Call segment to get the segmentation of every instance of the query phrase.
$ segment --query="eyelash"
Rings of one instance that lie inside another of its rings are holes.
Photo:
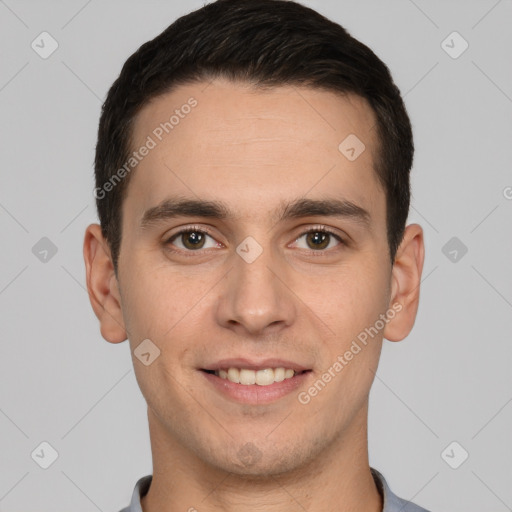
[[[199,254],[208,249],[202,250],[186,250],[178,249],[178,250],[169,248],[168,245],[184,233],[197,232],[207,235],[214,239],[213,234],[207,229],[196,226],[189,226],[183,228],[168,238],[164,243],[168,250],[172,252],[187,256],[192,256],[199,253]],[[305,235],[312,233],[324,233],[334,237],[341,245],[346,245],[345,240],[332,230],[323,225],[317,225],[299,234],[295,239],[296,241]],[[327,250],[308,250],[312,253],[320,255],[333,251],[336,248],[332,248]],[[300,249],[304,251],[308,249]]]

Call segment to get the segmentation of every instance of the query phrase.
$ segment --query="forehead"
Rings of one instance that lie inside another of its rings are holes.
[[[152,147],[138,164],[131,178],[128,195],[136,200],[139,212],[157,204],[170,194],[219,200],[230,203],[243,214],[244,208],[250,216],[258,209],[264,213],[271,202],[280,203],[287,197],[309,197],[340,194],[371,209],[371,204],[383,204],[383,194],[374,171],[377,142],[376,117],[365,99],[352,94],[343,95],[316,89],[288,86],[259,89],[244,83],[216,80],[210,83],[194,83],[183,85],[149,102],[136,116],[132,137],[132,151],[145,145]]]

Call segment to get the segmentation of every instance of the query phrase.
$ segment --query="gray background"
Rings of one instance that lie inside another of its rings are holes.
[[[0,256],[0,454],[0,511],[117,511],[128,503],[136,480],[152,471],[145,404],[134,377],[128,343],[112,345],[102,339],[86,293],[82,247],[84,228],[96,219],[93,193],[93,158],[101,102],[126,58],[144,42],[158,34],[178,16],[203,4],[199,1],[37,1],[0,0],[0,58],[1,158],[0,223],[2,238]],[[402,0],[386,1],[309,0],[304,2],[344,25],[356,37],[372,48],[389,66],[403,94],[413,122],[417,149],[413,173],[413,205],[409,219],[424,226],[427,250],[420,308],[415,328],[406,342],[386,343],[371,396],[370,431],[370,464],[383,472],[395,493],[435,511],[512,511],[512,380],[511,363],[512,253],[512,75],[512,1],[450,1]],[[30,46],[43,30],[49,32],[60,47],[44,60]],[[46,440],[60,455],[48,469],[42,469],[31,455]],[[462,39],[446,38],[457,30],[470,46],[458,59],[448,55],[462,49]],[[43,259],[44,236],[58,248]]]

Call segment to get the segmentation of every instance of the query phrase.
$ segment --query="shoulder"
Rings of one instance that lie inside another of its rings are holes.
[[[142,512],[141,503],[141,498],[148,492],[152,479],[152,475],[146,475],[138,480],[135,485],[132,495],[130,505],[126,507],[118,512]]]
[[[429,511],[409,501],[403,499],[397,496],[392,492],[383,475],[378,471],[372,468],[371,471],[377,486],[383,498],[383,512],[429,512]]]

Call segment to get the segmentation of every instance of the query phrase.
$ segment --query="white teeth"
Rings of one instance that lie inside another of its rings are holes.
[[[240,376],[240,384],[246,385],[250,385],[255,384],[256,380],[256,372],[252,370],[246,369],[241,369],[239,374]]]
[[[274,370],[270,369],[266,369],[260,370],[255,372],[255,381],[257,385],[263,386],[272,384],[275,381]]]
[[[238,383],[240,382],[239,378],[240,372],[237,368],[229,368],[227,373],[227,377],[231,382]]]
[[[292,369],[286,369],[282,367],[273,369],[269,368],[256,371],[248,369],[229,368],[227,371],[222,369],[215,372],[216,375],[223,379],[227,379],[231,382],[238,383],[244,385],[252,385],[256,384],[262,386],[272,385],[275,382],[281,382],[294,376],[296,372]]]
[[[276,368],[274,371],[274,381],[276,382],[280,382],[284,380],[285,378],[285,369],[283,368]]]

